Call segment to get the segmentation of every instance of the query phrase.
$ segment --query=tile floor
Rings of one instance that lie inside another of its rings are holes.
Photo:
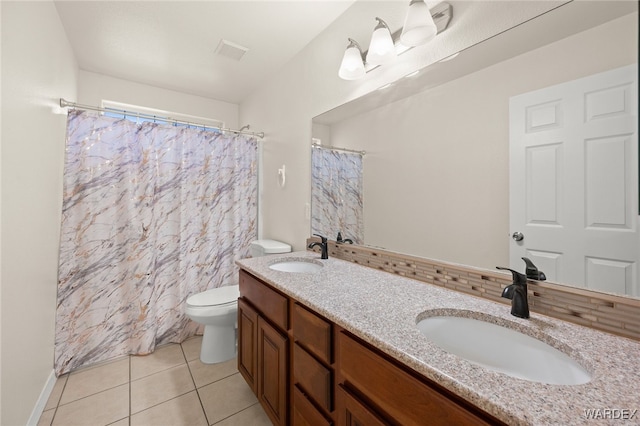
[[[160,347],[152,354],[145,356],[130,356],[96,366],[81,369],[58,378],[38,425],[137,426],[147,425],[160,426],[198,425],[237,426],[270,426],[271,423],[237,369],[235,359],[223,363],[208,365],[200,362],[199,357],[201,337],[197,335],[181,344],[172,344]]]

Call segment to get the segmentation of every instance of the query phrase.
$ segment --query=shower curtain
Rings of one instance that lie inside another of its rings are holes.
[[[68,116],[60,249],[55,344],[55,372],[59,375],[85,365],[127,354],[148,354],[159,344],[182,341],[197,332],[198,326],[184,315],[184,305],[188,296],[208,289],[237,283],[235,260],[247,256],[250,242],[257,237],[257,141],[240,136],[231,136],[211,131],[147,122],[141,124],[84,111],[70,111]]]
[[[362,244],[364,240],[363,217],[363,163],[362,155],[357,153],[341,152],[335,150],[313,147],[312,152],[312,176],[311,180],[312,204],[312,232],[335,239],[339,231],[345,239],[350,239],[357,244]]]

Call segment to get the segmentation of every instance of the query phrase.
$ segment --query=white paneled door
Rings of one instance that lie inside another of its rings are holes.
[[[513,97],[510,101],[510,226],[512,236],[510,254],[511,267],[520,270],[525,266],[520,257],[528,257],[546,274],[547,279],[596,290],[640,296],[638,262],[640,249],[638,183],[637,65],[631,65]],[[518,232],[524,237],[519,241],[512,235]]]

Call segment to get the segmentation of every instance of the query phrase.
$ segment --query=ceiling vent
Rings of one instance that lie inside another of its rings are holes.
[[[236,61],[240,61],[245,54],[249,49],[235,43],[222,39],[216,49],[216,54],[232,59]]]

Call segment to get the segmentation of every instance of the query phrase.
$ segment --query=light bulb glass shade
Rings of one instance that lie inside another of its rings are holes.
[[[391,60],[397,56],[394,43],[389,29],[386,23],[381,18],[376,18],[379,24],[375,27],[367,54],[366,58],[366,62],[372,65],[380,65]]]
[[[361,78],[365,75],[365,70],[361,50],[358,44],[355,40],[349,39],[349,44],[344,54],[338,74],[340,78],[347,80],[353,80]]]
[[[406,46],[417,46],[426,43],[434,38],[437,33],[437,29],[427,4],[422,0],[411,0],[410,5],[405,20],[400,39],[401,43]]]

